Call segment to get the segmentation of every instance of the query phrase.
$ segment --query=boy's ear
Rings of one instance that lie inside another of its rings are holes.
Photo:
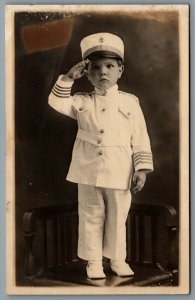
[[[120,75],[119,78],[120,78],[124,70],[124,65],[121,65],[119,68]]]

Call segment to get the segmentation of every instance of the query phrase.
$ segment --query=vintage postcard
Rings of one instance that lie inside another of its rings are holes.
[[[190,288],[189,237],[189,5],[6,5],[5,37],[6,43],[6,224],[6,277],[7,295],[81,295],[188,294]]]

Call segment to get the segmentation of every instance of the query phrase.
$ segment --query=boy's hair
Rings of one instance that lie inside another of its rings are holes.
[[[92,53],[87,57],[86,58],[86,59],[93,60],[99,59],[102,58],[111,58],[116,60],[118,64],[118,66],[124,65],[123,64],[123,62],[121,58],[115,53],[109,51],[105,51],[106,50],[102,51],[97,51]]]
[[[91,60],[91,61],[102,58],[111,58],[116,60],[117,62],[119,67],[121,67],[123,64],[123,62],[121,58],[119,57],[115,57],[101,56],[96,56],[92,57],[88,56],[87,59]]]
[[[122,66],[123,64],[122,60],[120,58],[116,58],[118,65],[118,66]]]
[[[123,64],[124,65],[122,61],[119,57],[111,57],[111,58],[116,60],[118,64],[118,65],[120,68]],[[99,58],[108,58],[106,57],[101,56],[103,57],[98,57],[90,59],[91,61],[95,60]]]

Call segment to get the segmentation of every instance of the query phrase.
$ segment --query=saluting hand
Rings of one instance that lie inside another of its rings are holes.
[[[138,192],[144,187],[146,179],[146,172],[143,170],[138,170],[140,171],[136,171],[133,176],[133,180],[132,178],[134,184],[137,185],[133,188],[133,192],[136,193]]]
[[[69,70],[68,73],[65,74],[62,78],[63,81],[75,81],[73,80],[78,79],[82,77],[86,72],[86,67],[89,61],[87,58],[86,60],[84,60],[78,63]]]

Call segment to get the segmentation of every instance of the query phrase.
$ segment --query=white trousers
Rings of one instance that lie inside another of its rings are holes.
[[[99,260],[104,256],[111,259],[124,260],[126,259],[126,222],[131,203],[131,195],[129,190],[120,190],[96,187],[88,185],[78,184],[79,219],[79,228],[78,251],[78,256],[83,259],[88,260]]]

